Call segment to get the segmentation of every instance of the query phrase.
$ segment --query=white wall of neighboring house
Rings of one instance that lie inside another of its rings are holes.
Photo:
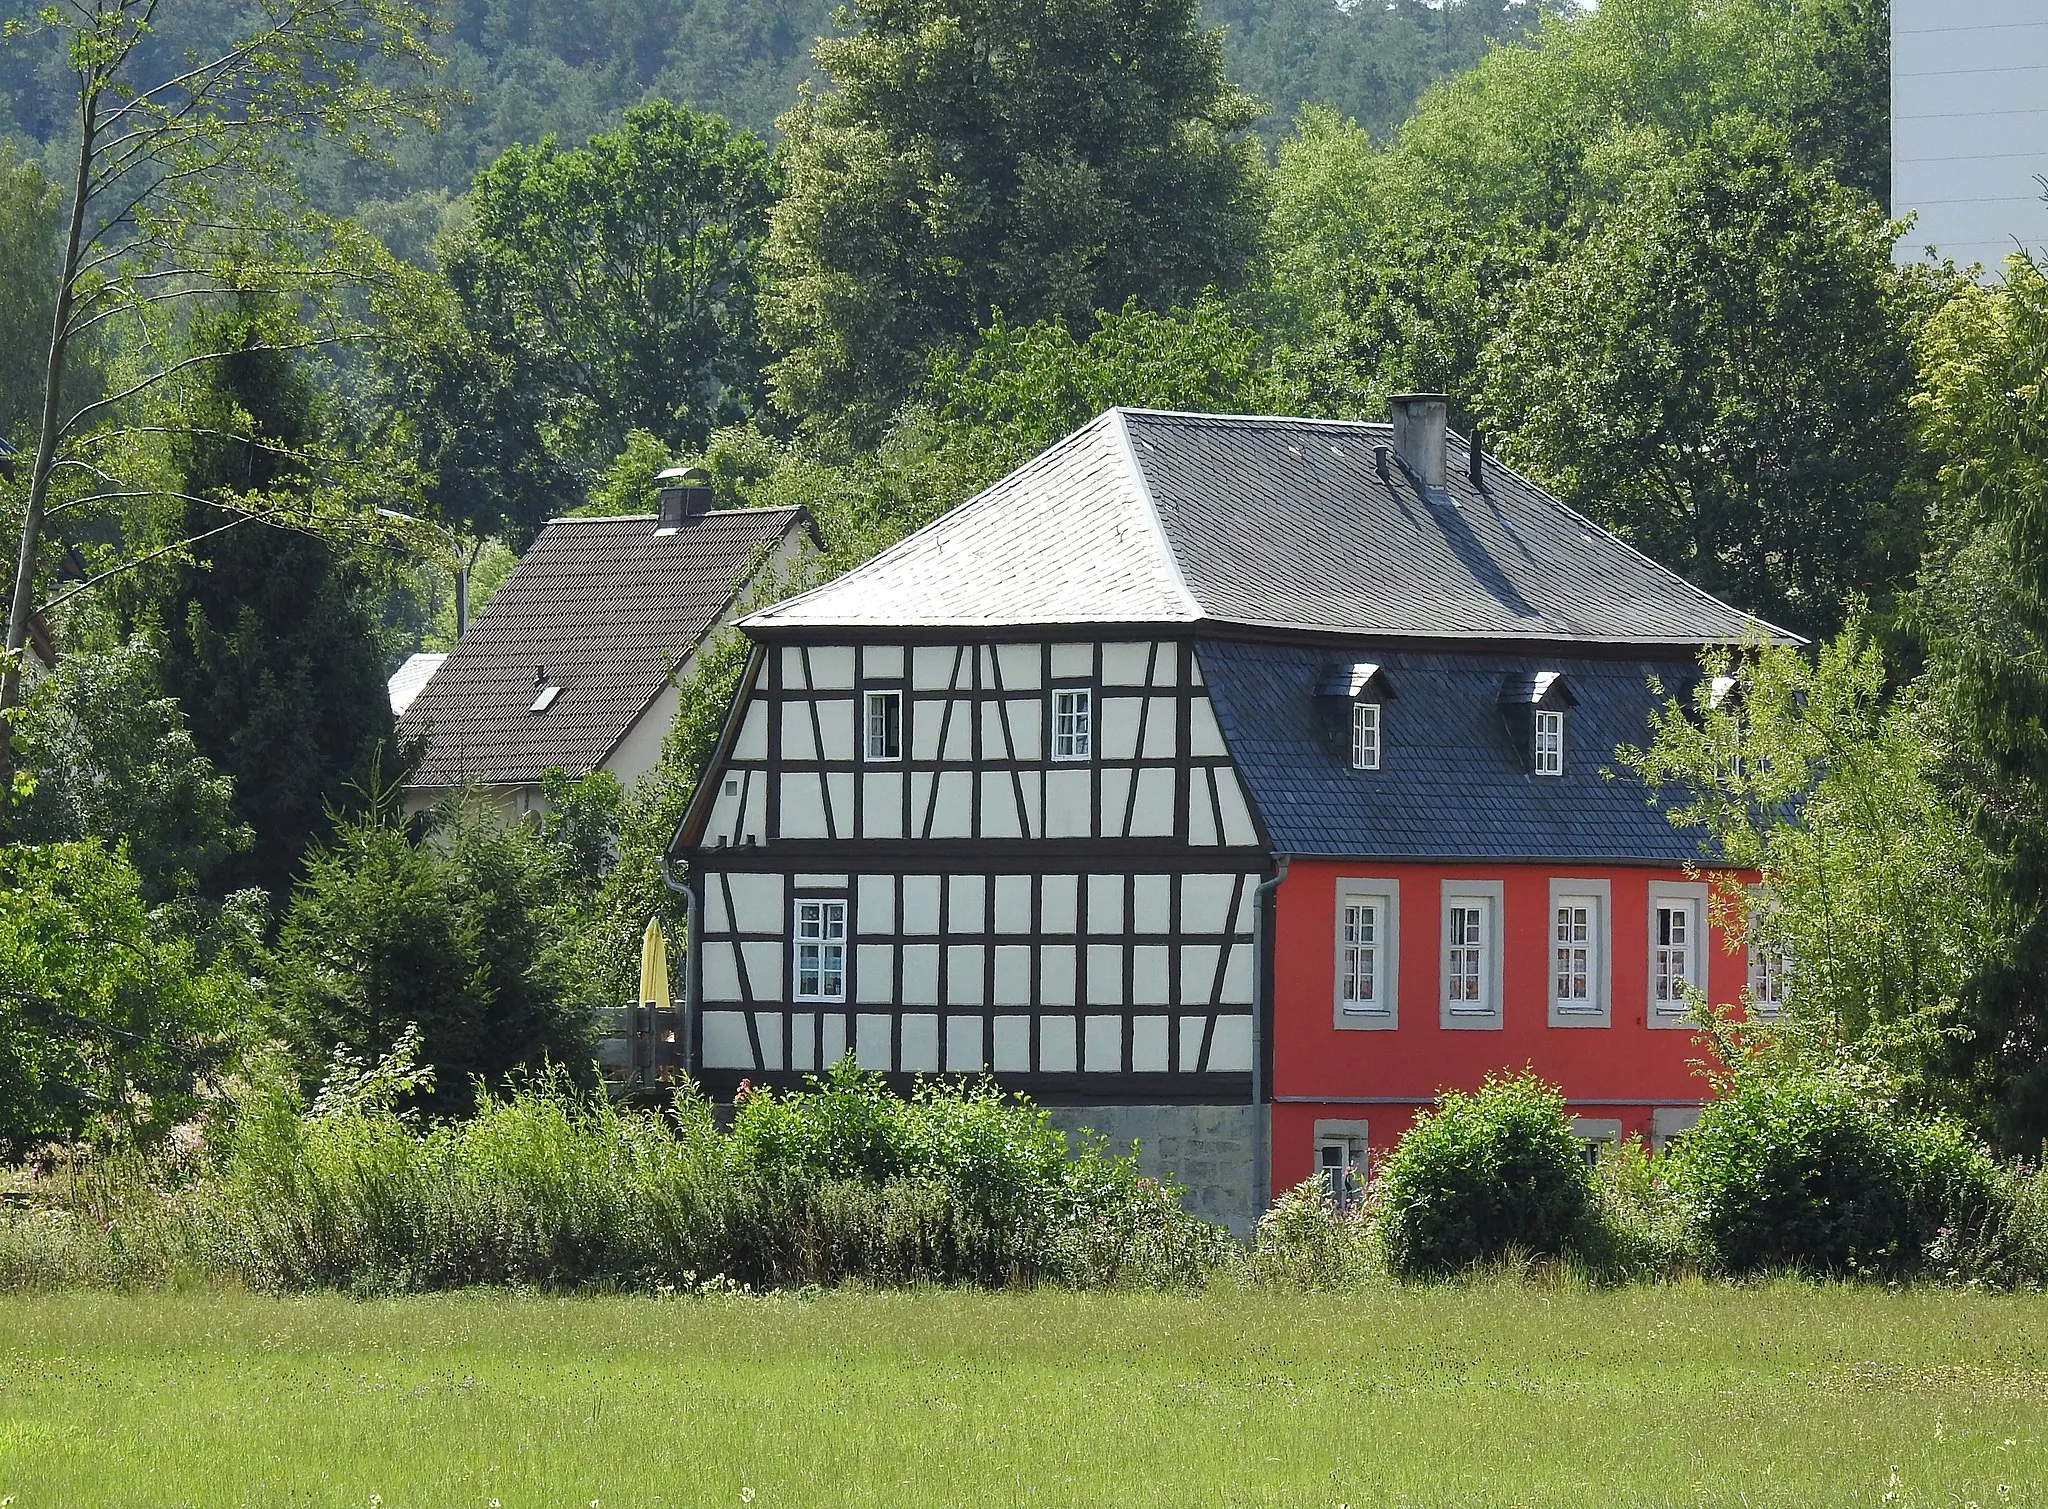
[[[1895,216],[1917,213],[1917,221],[1895,249],[1900,261],[1918,260],[1930,244],[1959,265],[1979,263],[1994,276],[2010,251],[2048,246],[2048,206],[2036,175],[2048,175],[2048,0],[1892,0],[1892,211]]]

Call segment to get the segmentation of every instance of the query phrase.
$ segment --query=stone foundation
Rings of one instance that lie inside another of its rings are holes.
[[[1134,1139],[1140,1144],[1139,1163],[1144,1174],[1154,1177],[1170,1173],[1186,1187],[1186,1205],[1200,1218],[1227,1226],[1239,1238],[1249,1238],[1254,1222],[1252,1209],[1255,1112],[1249,1104],[1217,1105],[1172,1105],[1046,1106],[1054,1125],[1071,1136],[1085,1127],[1103,1135],[1112,1153],[1127,1154]]]

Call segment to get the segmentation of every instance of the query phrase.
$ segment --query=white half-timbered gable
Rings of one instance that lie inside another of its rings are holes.
[[[697,841],[695,868],[704,885],[698,941],[702,1068],[755,1074],[820,1070],[851,1049],[863,1066],[900,1073],[996,1071],[1005,1076],[1246,1076],[1251,1068],[1252,901],[1265,851],[1188,643],[1168,640],[1046,640],[1012,642],[784,644],[757,655]]]

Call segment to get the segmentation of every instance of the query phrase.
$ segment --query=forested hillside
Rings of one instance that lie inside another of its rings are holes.
[[[586,139],[636,103],[660,97],[767,134],[804,84],[820,78],[811,55],[815,39],[834,30],[835,0],[584,0],[564,5],[521,0],[447,0],[437,50],[447,61],[442,81],[467,97],[432,131],[413,131],[395,144],[391,167],[368,167],[329,153],[308,173],[317,199],[331,209],[358,213],[399,250],[418,253],[439,225],[443,206],[506,147],[552,134],[568,144]],[[1229,76],[1269,108],[1260,130],[1276,141],[1303,103],[1325,103],[1380,135],[1393,128],[1431,81],[1472,66],[1494,40],[1522,35],[1564,0],[1205,0],[1204,20],[1223,30]],[[39,146],[65,134],[76,105],[46,54],[18,46],[0,50],[0,121]],[[166,42],[206,33],[213,20],[207,12],[233,13],[232,0],[208,0],[166,18]]]

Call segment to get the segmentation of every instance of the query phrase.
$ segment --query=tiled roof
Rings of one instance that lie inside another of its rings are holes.
[[[745,620],[760,631],[830,627],[1191,622],[1383,636],[1686,646],[1741,638],[1748,617],[1681,579],[1489,457],[1484,492],[1469,485],[1464,441],[1451,438],[1448,490],[1426,497],[1395,462],[1380,479],[1374,449],[1392,444],[1388,424],[1111,410],[953,513],[834,582]]]
[[[1685,658],[1549,658],[1377,648],[1367,657],[1383,662],[1393,694],[1381,703],[1382,769],[1351,769],[1347,725],[1330,732],[1315,704],[1314,690],[1333,653],[1313,646],[1201,642],[1196,650],[1223,732],[1277,852],[1311,856],[1378,858],[1628,860],[1678,863],[1702,858],[1697,835],[1674,828],[1638,778],[1615,760],[1616,747],[1648,743],[1652,675],[1673,696],[1699,673]],[[1527,774],[1503,721],[1502,679],[1540,671],[1562,671],[1574,701],[1567,714],[1565,773],[1552,777]]]
[[[393,714],[400,717],[404,714],[448,657],[446,652],[422,652],[411,655],[387,680],[388,693]]]
[[[656,534],[653,516],[557,519],[546,526],[400,720],[401,738],[427,737],[425,757],[408,782],[417,787],[534,782],[551,765],[579,774],[595,769],[733,601],[768,553],[805,519],[803,509],[713,511],[670,534]],[[545,711],[535,712],[537,667],[560,690]]]

